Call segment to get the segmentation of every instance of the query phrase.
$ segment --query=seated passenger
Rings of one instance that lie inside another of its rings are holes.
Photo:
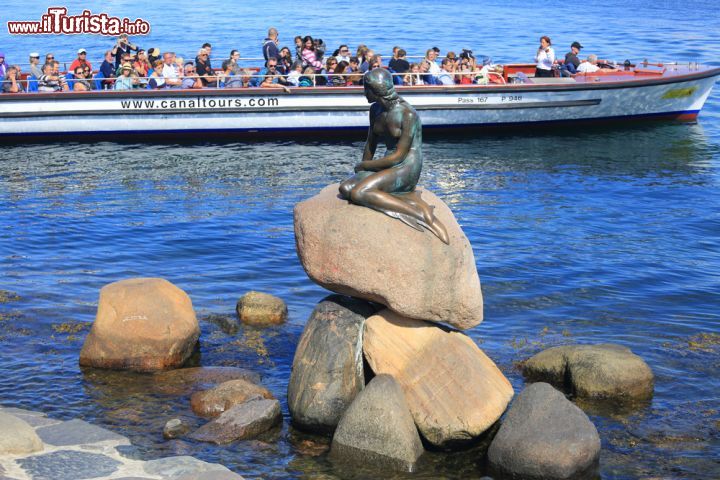
[[[270,58],[267,62],[267,67],[265,70],[264,77],[261,82],[260,87],[265,88],[282,88],[289,93],[289,89],[283,84],[287,83],[281,76],[277,70],[277,58]]]
[[[347,68],[347,73],[355,73],[359,72],[359,67],[360,63],[358,58],[356,57],[350,57],[349,61],[348,62],[349,64]]]
[[[163,64],[161,70],[161,74],[165,81],[166,88],[178,87],[181,85],[181,81],[179,77],[179,74],[174,64],[174,58],[175,54],[172,52],[165,52],[163,55]]]
[[[417,63],[411,63],[409,70],[403,78],[403,84],[407,86],[423,85],[423,81],[420,74],[420,65]]]
[[[403,74],[408,72],[410,69],[410,65],[406,58],[406,51],[400,47],[397,52],[397,58],[391,59],[388,65],[395,73],[399,73]]]
[[[136,81],[131,77],[133,69],[130,63],[121,66],[121,74],[116,80],[114,87],[115,90],[132,90]]]
[[[148,77],[149,73],[150,67],[145,50],[141,49],[137,53],[137,58],[133,65],[134,70],[142,79],[141,84],[147,84],[147,78],[142,78],[143,77]]]
[[[38,80],[38,92],[56,92],[69,89],[66,82],[64,82],[65,88],[63,88],[63,82],[62,82],[59,74],[55,70],[55,63],[46,63],[43,67],[43,74]]]
[[[296,60],[292,65],[291,69],[286,78],[287,82],[292,85],[298,87],[300,82],[300,78],[302,74],[303,70],[302,63]]]
[[[348,83],[345,75],[345,73],[348,63],[344,61],[340,61],[334,69],[333,73],[328,77],[328,86],[344,86]]]
[[[348,46],[344,44],[338,48],[336,55],[335,53],[334,55],[335,57],[338,62],[344,61],[348,63],[349,63],[350,57],[350,51]]]
[[[5,62],[5,54],[1,52],[0,53],[0,78],[4,78],[7,74],[8,68],[7,64]]]
[[[38,52],[33,52],[29,54],[30,70],[30,74],[37,79],[42,75],[42,70],[39,64],[39,60],[40,56]]]
[[[311,36],[305,36],[302,41],[303,41],[303,47],[301,55],[304,65],[310,66],[314,69],[316,73],[321,71],[323,67],[321,62],[318,57],[320,57],[317,52],[314,40]]]
[[[123,66],[127,64],[128,64],[132,65],[133,61],[132,58],[132,54],[128,53],[123,54],[123,55],[121,64],[118,66],[115,72],[115,76],[119,77],[122,73]]]
[[[315,86],[314,80],[315,68],[309,66],[304,69],[303,74],[299,79],[299,87],[311,87]]]
[[[431,66],[430,62],[427,61],[427,59],[423,59],[423,60],[420,64],[419,71],[420,69],[420,76],[422,83],[418,84],[427,85],[435,85],[439,84],[437,78],[430,74],[430,70]]]
[[[217,87],[217,79],[214,75],[209,62],[209,52],[204,48],[199,51],[197,58],[197,65],[196,70],[199,77],[204,86]]]
[[[84,48],[80,48],[77,53],[78,57],[72,62],[68,70],[74,72],[79,65],[83,67],[87,66],[92,69],[90,62],[86,61],[87,53]]]
[[[157,58],[153,64],[153,70],[149,78],[148,85],[148,89],[162,89],[168,87],[162,74],[162,70],[164,65],[163,60]]]
[[[577,73],[577,70],[581,62],[577,55],[583,47],[579,42],[576,41],[571,44],[571,51],[566,54],[561,70],[561,76],[568,76]]]
[[[440,67],[437,65],[436,60],[438,56],[438,50],[435,48],[431,48],[426,51],[426,55],[423,62],[427,62],[428,70],[427,70],[432,77],[436,77],[440,75]]]
[[[371,70],[371,63],[375,55],[374,51],[369,49],[368,48],[365,52],[365,59],[360,64],[359,71],[364,74],[365,73],[370,70]]]
[[[455,65],[454,60],[446,57],[442,60],[441,65],[441,71],[437,78],[439,84],[444,85],[455,85],[454,67]]]
[[[109,88],[113,84],[115,76],[114,58],[113,53],[109,50],[106,51],[104,60],[101,65],[99,70],[104,78],[102,84],[104,88]]]
[[[75,80],[74,82],[73,91],[88,91],[92,90],[92,86],[86,75],[86,67],[82,66],[78,66],[74,71]]]
[[[577,70],[578,73],[584,73],[607,72],[612,72],[618,70],[611,67],[604,67],[602,68],[597,65],[598,62],[597,55],[591,54],[587,57],[587,61],[581,63]]]
[[[184,74],[183,79],[181,84],[181,88],[186,89],[200,89],[204,87],[202,80],[196,75],[196,71],[195,67],[192,62],[187,62],[184,67]]]
[[[2,84],[2,93],[20,93],[24,91],[21,84],[20,77],[19,67],[14,65],[7,68],[7,72],[4,77],[4,80]]]
[[[293,58],[289,48],[287,47],[282,47],[279,53],[280,57],[278,60],[278,70],[281,74],[286,75],[290,72],[293,61]]]
[[[225,60],[222,65],[223,74],[219,82],[223,88],[239,88],[243,87],[242,77],[239,73],[235,73],[235,66],[237,65],[230,60]]]
[[[458,70],[461,74],[456,76],[456,80],[458,84],[466,85],[473,84],[474,77],[473,79],[472,69],[469,64],[465,63],[461,63]]]

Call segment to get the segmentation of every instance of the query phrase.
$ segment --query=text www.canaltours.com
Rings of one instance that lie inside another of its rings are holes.
[[[120,102],[122,109],[139,109],[150,110],[165,109],[169,110],[176,109],[228,108],[243,108],[266,107],[274,107],[279,106],[279,99],[275,98],[224,99],[211,99],[199,97],[194,99],[162,100],[121,100]]]

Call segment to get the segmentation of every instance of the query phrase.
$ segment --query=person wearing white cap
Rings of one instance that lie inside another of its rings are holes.
[[[68,71],[73,72],[80,66],[84,68],[89,68],[92,72],[92,67],[90,63],[86,60],[87,54],[86,50],[84,48],[80,48],[77,53],[78,54],[78,58],[74,60],[70,67]]]
[[[40,54],[37,52],[33,52],[29,54],[30,69],[31,75],[38,79],[42,76],[42,70],[39,64]]]

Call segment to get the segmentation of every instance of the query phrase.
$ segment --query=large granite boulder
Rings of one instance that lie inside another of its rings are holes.
[[[423,452],[422,442],[409,410],[402,390],[396,381],[390,375],[378,375],[371,380],[364,390],[360,392],[342,417],[333,438],[330,457],[361,466],[372,465],[379,469],[392,469],[404,471],[413,471],[417,460]]]
[[[428,190],[422,190],[422,199],[435,208],[435,214],[446,227],[449,237],[449,245],[445,244],[428,231],[420,232],[393,218],[371,209],[349,203],[338,196],[338,185],[334,184],[324,188],[318,195],[297,204],[294,211],[294,222],[297,251],[301,262],[309,277],[318,284],[332,291],[380,303],[407,317],[438,322],[445,322],[459,329],[466,329],[477,325],[483,320],[483,304],[480,283],[471,246],[447,205]]]
[[[282,421],[282,418],[279,401],[262,399],[239,404],[222,413],[219,417],[204,425],[188,436],[192,439],[219,444],[226,444],[234,441],[253,438],[268,430]]]
[[[332,433],[345,410],[365,384],[363,368],[362,345],[362,333],[365,319],[376,312],[375,307],[366,301],[338,295],[331,295],[322,300],[313,311],[306,325],[297,347],[293,363],[288,390],[288,405],[294,426],[307,431],[322,433]]]
[[[568,479],[586,475],[596,467],[600,453],[601,443],[596,429],[583,411],[566,399],[564,395],[546,383],[536,383],[528,386],[517,398],[508,412],[488,451],[488,458],[491,469],[498,474],[512,478],[534,480],[549,479]]]
[[[191,407],[194,413],[201,416],[212,417],[217,416],[236,405],[254,400],[263,399],[275,399],[270,391],[263,387],[255,384],[243,379],[237,379],[225,382],[209,390],[194,393],[191,397]]]
[[[613,344],[601,344],[599,345],[572,345],[550,348],[526,360],[522,367],[523,374],[530,381],[539,381],[548,382],[565,389],[580,398],[591,399],[606,399],[622,402],[648,399],[652,397],[654,386],[654,375],[648,365],[628,348]]]
[[[288,315],[288,310],[284,301],[278,297],[265,293],[254,291],[250,291],[241,297],[238,301],[236,307],[236,311],[239,319],[242,323],[255,326],[265,326],[278,325],[284,323]]]
[[[43,450],[43,443],[32,427],[25,421],[9,413],[0,412],[0,455],[12,455],[27,454],[38,451]]]
[[[83,346],[80,356],[80,365],[100,368],[123,369],[147,372],[179,367],[190,357],[197,342],[200,330],[191,301],[185,292],[164,279],[156,278],[134,278],[109,284],[101,289],[96,318]]]
[[[438,447],[445,448],[469,442],[477,438],[497,421],[505,410],[513,395],[513,388],[499,369],[470,338],[460,332],[447,332],[430,323],[406,318],[386,309],[367,319],[364,331],[363,349],[369,365],[376,374],[390,374],[397,380],[404,392],[415,422],[425,440]]]

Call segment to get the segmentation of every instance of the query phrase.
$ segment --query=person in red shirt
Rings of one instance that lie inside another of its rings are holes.
[[[78,58],[73,61],[68,71],[73,72],[79,67],[88,68],[92,71],[91,63],[86,60],[87,54],[86,49],[82,48],[77,51]]]

